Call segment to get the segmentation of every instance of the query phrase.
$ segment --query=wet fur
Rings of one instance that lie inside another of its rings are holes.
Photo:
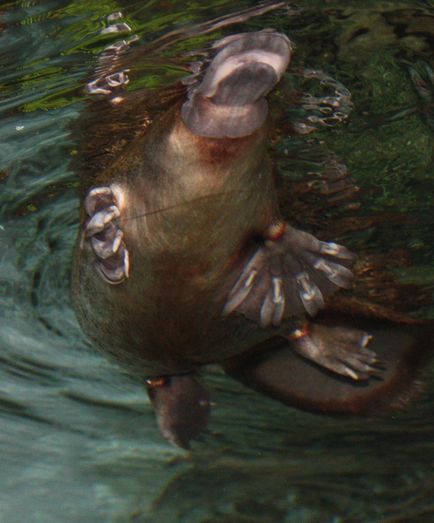
[[[235,141],[203,138],[192,135],[179,118],[179,106],[175,106],[152,127],[145,143],[140,135],[127,146],[124,153],[104,173],[105,179],[121,187],[125,197],[119,224],[124,232],[126,245],[131,247],[131,276],[120,288],[112,288],[93,276],[91,253],[78,251],[75,263],[75,299],[83,326],[97,344],[142,374],[154,375],[190,371],[195,365],[207,363],[240,350],[239,343],[233,344],[233,329],[245,332],[241,337],[246,347],[269,334],[259,333],[243,319],[222,320],[221,313],[231,280],[233,265],[254,243],[256,237],[269,222],[273,199],[270,171],[271,167],[265,149],[265,129],[260,129],[255,136]],[[243,219],[233,221],[228,217],[237,217],[240,206],[243,210]],[[178,138],[181,144],[191,144],[187,150],[178,148]],[[179,179],[179,172],[191,172],[190,176]],[[246,185],[253,190],[246,194],[243,190]],[[168,156],[167,147],[174,149]],[[165,209],[153,214],[154,209]]]

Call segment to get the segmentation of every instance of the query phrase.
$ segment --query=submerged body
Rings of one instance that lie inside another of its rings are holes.
[[[202,364],[219,363],[232,375],[289,403],[300,391],[287,375],[277,394],[266,379],[275,380],[281,360],[270,358],[271,370],[259,363],[249,363],[249,353],[267,354],[261,348],[263,343],[281,336],[290,351],[314,362],[326,375],[327,391],[335,379],[346,380],[345,401],[351,403],[352,383],[378,376],[375,353],[366,347],[371,337],[364,331],[345,326],[316,325],[306,321],[324,307],[328,295],[351,285],[353,255],[339,244],[323,242],[288,225],[280,215],[272,166],[267,150],[268,125],[266,96],[283,75],[291,56],[291,44],[285,36],[270,30],[228,37],[215,44],[215,56],[186,97],[175,103],[147,129],[139,129],[117,158],[86,182],[81,228],[76,248],[73,277],[73,297],[81,327],[98,346],[147,380],[163,434],[173,442],[184,446],[207,425],[209,409],[209,396],[194,376]],[[293,361],[284,354],[289,369]],[[370,387],[363,394],[370,399]]]
[[[126,363],[130,360],[135,370],[149,376],[190,371],[194,366],[215,361],[216,353],[222,359],[240,351],[240,340],[245,340],[246,348],[253,343],[252,335],[260,339],[257,328],[236,318],[223,318],[222,311],[241,258],[245,257],[252,248],[252,240],[266,228],[274,208],[274,189],[270,172],[271,167],[265,148],[266,129],[264,125],[250,137],[229,140],[197,137],[182,122],[177,105],[150,130],[145,143],[140,139],[131,145],[126,155],[116,161],[107,174],[120,211],[118,226],[123,232],[125,244],[135,246],[129,250],[130,275],[121,284],[114,286],[95,276],[92,249],[84,250],[76,270],[82,320],[98,326],[85,329],[98,334],[95,341],[106,349],[111,346],[114,353]],[[231,332],[242,329],[241,336]],[[114,308],[117,321],[113,325]],[[269,336],[264,331],[262,338]]]

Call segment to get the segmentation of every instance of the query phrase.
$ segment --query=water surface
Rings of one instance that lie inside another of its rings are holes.
[[[0,8],[0,450],[0,523],[188,522],[227,523],[429,522],[434,520],[434,369],[427,369],[427,390],[422,399],[404,413],[393,413],[381,419],[336,419],[288,409],[239,385],[212,368],[205,375],[216,405],[209,430],[189,453],[172,447],[160,437],[143,386],[96,352],[81,333],[70,305],[69,286],[72,251],[78,224],[77,176],[69,165],[79,149],[79,137],[71,137],[70,126],[86,111],[84,86],[104,46],[135,33],[146,46],[176,31],[167,48],[134,66],[131,89],[167,85],[185,75],[186,55],[231,32],[274,27],[286,33],[296,44],[294,66],[323,69],[351,90],[355,107],[348,124],[332,129],[322,128],[314,140],[343,158],[362,189],[363,210],[356,215],[394,216],[391,220],[343,234],[354,248],[364,248],[393,257],[403,251],[412,263],[396,264],[395,272],[405,291],[400,306],[412,316],[434,318],[433,173],[432,67],[433,9],[430,1],[348,1],[300,1],[300,13],[276,12],[184,39],[191,27],[258,3],[246,1],[183,2],[179,0],[136,2],[52,0],[6,2]],[[275,150],[276,162],[285,176],[303,176],[310,168],[302,162],[292,167],[286,152],[308,146],[313,135],[293,138],[283,132]],[[109,14],[119,11],[132,30],[124,35],[102,35]],[[277,113],[303,117],[289,105],[283,88],[276,96]],[[432,90],[421,89],[421,78]]]

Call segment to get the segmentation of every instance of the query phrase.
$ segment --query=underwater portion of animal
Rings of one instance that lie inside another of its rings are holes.
[[[267,148],[270,126],[267,97],[285,72],[291,59],[292,45],[287,36],[272,30],[232,35],[214,43],[209,63],[187,86],[177,86],[160,98],[161,110],[152,122],[147,115],[152,96],[124,91],[127,79],[124,73],[101,73],[89,88],[104,99],[96,103],[103,124],[112,129],[82,176],[82,219],[75,252],[73,276],[73,299],[80,325],[95,344],[146,381],[161,431],[170,442],[184,447],[207,426],[210,409],[210,396],[197,377],[202,365],[220,364],[227,373],[253,387],[284,402],[323,412],[364,412],[399,403],[401,391],[412,388],[411,378],[405,386],[397,379],[418,335],[405,333],[387,337],[387,328],[372,321],[353,321],[346,315],[329,316],[328,297],[352,286],[354,254],[334,241],[323,241],[289,224],[279,208],[275,176]],[[116,129],[130,127],[116,147]],[[324,308],[326,312],[318,322],[313,318]]]

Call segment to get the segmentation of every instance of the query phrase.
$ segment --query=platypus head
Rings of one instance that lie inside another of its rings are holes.
[[[183,105],[181,113],[184,122],[195,135],[213,138],[236,138],[250,135],[265,122],[268,112],[268,106],[265,96],[270,92],[280,79],[288,65],[292,49],[290,40],[284,35],[273,30],[265,30],[258,32],[247,33],[230,36],[216,42],[214,46],[216,54],[198,87],[191,87],[188,101]]]

